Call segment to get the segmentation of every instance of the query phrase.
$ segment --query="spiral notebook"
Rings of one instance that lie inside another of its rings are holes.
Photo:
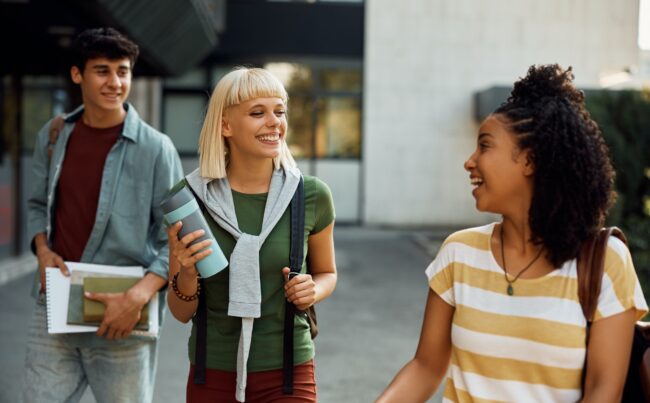
[[[94,332],[98,329],[97,325],[68,324],[71,287],[72,282],[77,282],[88,276],[129,277],[143,277],[144,271],[143,267],[133,266],[129,267],[91,264],[71,262],[65,262],[70,272],[70,277],[64,276],[58,268],[46,267],[46,302],[48,333],[71,333]],[[157,336],[159,332],[159,317],[158,313],[159,297],[158,292],[148,303],[148,315],[149,321],[147,330],[133,330],[132,335]]]

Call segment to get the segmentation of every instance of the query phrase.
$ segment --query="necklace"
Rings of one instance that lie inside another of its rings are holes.
[[[502,223],[500,232],[501,252],[502,261],[503,263],[504,277],[508,285],[506,290],[508,295],[512,296],[514,293],[513,283],[526,271],[530,268],[533,264],[541,255],[543,248],[541,248],[535,257],[516,275],[512,281],[509,279],[507,270],[506,266],[506,262],[504,248],[504,227]]]

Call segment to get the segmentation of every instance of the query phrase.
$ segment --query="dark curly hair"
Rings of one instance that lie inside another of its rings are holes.
[[[72,65],[77,67],[83,73],[87,60],[103,57],[112,60],[127,58],[131,61],[131,69],[134,66],[139,54],[139,47],[134,43],[115,29],[111,28],[97,28],[93,29],[88,29],[80,33],[75,39],[72,44]]]
[[[510,96],[494,113],[506,118],[507,123],[517,139],[518,146],[522,151],[527,150],[535,168],[533,197],[529,213],[529,222],[534,242],[543,244],[548,249],[548,259],[557,267],[577,256],[581,244],[595,233],[604,223],[605,218],[616,197],[613,187],[615,174],[609,156],[609,152],[599,128],[585,108],[583,92],[575,88],[572,82],[574,78],[571,67],[565,70],[556,64],[530,67],[526,76],[516,82]]]

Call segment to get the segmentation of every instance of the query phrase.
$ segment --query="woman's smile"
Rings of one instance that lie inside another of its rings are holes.
[[[476,196],[476,192],[483,184],[483,179],[476,176],[470,176],[470,182],[473,187],[472,192],[472,194],[475,198]]]
[[[276,133],[264,134],[256,136],[257,140],[264,144],[271,145],[278,145],[281,137],[279,132]]]

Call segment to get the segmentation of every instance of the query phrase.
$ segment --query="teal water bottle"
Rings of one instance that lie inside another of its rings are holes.
[[[186,186],[182,188],[166,197],[161,203],[165,221],[171,225],[181,220],[183,225],[178,234],[179,239],[190,233],[200,229],[204,229],[204,235],[193,241],[190,245],[200,242],[209,238],[212,242],[208,247],[201,250],[211,248],[213,252],[196,263],[196,267],[202,277],[207,278],[216,274],[228,266],[229,262],[224,255],[216,241],[201,211],[197,201],[191,191]]]

